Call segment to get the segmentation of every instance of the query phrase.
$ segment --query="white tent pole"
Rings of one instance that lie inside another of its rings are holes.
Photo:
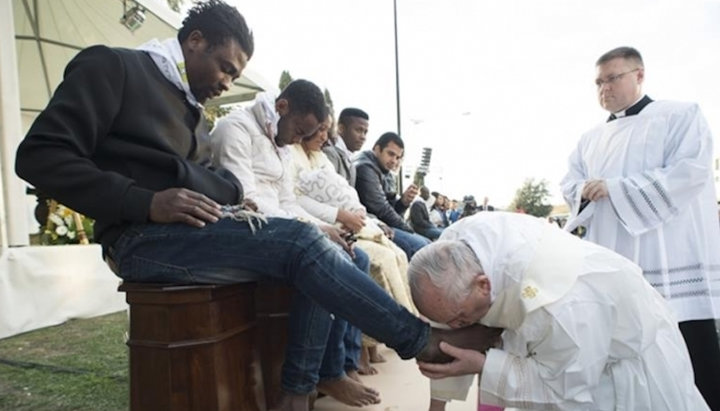
[[[14,162],[16,150],[22,137],[22,130],[15,36],[14,15],[13,11],[12,0],[0,0],[0,176],[0,225],[0,231],[2,247],[28,245],[29,241],[28,221],[25,188],[25,183],[16,176],[14,170]]]

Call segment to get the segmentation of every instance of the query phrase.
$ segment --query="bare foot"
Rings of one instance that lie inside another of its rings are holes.
[[[345,370],[347,376],[351,379],[357,382],[362,383],[361,378],[360,380],[360,375],[357,369],[353,369],[349,370]]]
[[[310,395],[306,394],[305,395],[293,394],[282,392],[280,397],[275,406],[269,409],[269,411],[310,411],[309,401],[310,403]]]
[[[478,324],[470,326],[458,329],[447,330],[435,328],[432,328],[427,345],[423,349],[416,357],[419,361],[437,363],[445,363],[453,361],[452,357],[439,350],[439,342],[445,341],[459,348],[472,349],[483,352],[500,343],[500,336],[503,330],[499,328],[488,327]]]
[[[368,347],[363,346],[361,350],[361,355],[358,364],[358,373],[362,375],[374,375],[378,374],[378,370],[371,365],[370,362],[369,350]]]
[[[378,351],[377,346],[373,346],[368,348],[369,360],[370,363],[382,363],[386,362],[386,360]]]
[[[337,380],[323,380],[318,383],[317,388],[319,392],[324,393],[345,404],[359,407],[367,405],[376,404],[380,403],[380,397],[379,392],[356,381],[345,375]]]

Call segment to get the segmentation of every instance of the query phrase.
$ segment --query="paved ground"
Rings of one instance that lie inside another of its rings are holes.
[[[383,401],[380,404],[361,408],[346,406],[328,397],[320,398],[315,405],[315,411],[422,411],[428,409],[429,399],[429,380],[420,374],[413,360],[403,361],[391,350],[383,347],[380,352],[389,361],[381,364],[374,364],[379,371],[379,375],[362,377],[364,383],[379,390]],[[446,411],[476,411],[477,388],[474,383],[466,402],[452,402],[446,407]]]

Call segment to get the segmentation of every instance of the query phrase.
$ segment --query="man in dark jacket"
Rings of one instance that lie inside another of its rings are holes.
[[[420,190],[419,200],[417,199],[411,203],[409,220],[412,227],[416,232],[432,241],[436,240],[441,234],[443,231],[430,221],[430,218],[427,204],[435,202],[436,198],[431,195],[428,188],[424,186]]]
[[[298,290],[293,308],[282,382],[284,392],[278,400],[277,410],[306,410],[313,381],[299,381],[295,372],[304,350],[324,349],[333,312],[361,328],[365,333],[395,349],[405,359],[435,351],[442,331],[433,329],[392,300],[388,294],[351,263],[317,228],[297,220],[269,219],[259,227],[237,219],[253,219],[247,211],[239,210],[243,200],[242,186],[230,172],[209,167],[209,144],[200,104],[228,90],[233,80],[239,77],[253,53],[253,37],[245,21],[238,11],[219,0],[211,0],[194,5],[175,39],[146,44],[141,51],[97,46],[81,51],[67,66],[63,81],[18,148],[15,166],[18,175],[55,199],[96,220],[96,234],[109,265],[117,275],[127,281],[169,283],[206,283],[225,284],[262,279],[281,280]],[[318,129],[321,119],[310,120],[302,117],[289,119],[284,131],[294,132],[297,121],[309,121]],[[465,336],[476,328],[442,336],[446,340]]]
[[[395,177],[389,172],[398,167],[404,151],[404,144],[401,138],[395,133],[387,132],[378,139],[371,150],[362,152],[354,161],[357,175],[355,186],[361,202],[366,208],[368,212],[374,215],[386,224],[394,229],[393,241],[406,252],[409,260],[420,248],[430,243],[427,239],[415,233],[405,222],[402,216],[418,192],[417,187],[412,183],[398,199]]]

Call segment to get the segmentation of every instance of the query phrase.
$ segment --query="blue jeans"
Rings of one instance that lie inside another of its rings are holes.
[[[357,369],[361,346],[361,333],[357,328],[349,324],[343,319],[339,318],[335,318],[331,327],[326,348],[319,371],[319,380],[335,380],[340,378],[345,374],[345,370],[352,370]],[[369,274],[370,264],[369,256],[362,250],[355,246],[354,250],[355,254],[354,263],[362,272]]]
[[[130,226],[107,252],[118,266],[118,275],[125,280],[135,282],[228,284],[246,281],[263,280],[281,281],[296,289],[289,318],[288,341],[282,379],[283,389],[291,393],[305,394],[311,392],[317,383],[319,371],[309,375],[307,370],[319,370],[332,323],[331,312],[355,325],[367,334],[397,351],[401,358],[411,358],[417,355],[427,343],[430,328],[428,324],[413,315],[397,303],[367,275],[360,270],[325,236],[316,227],[295,220],[271,219],[253,234],[248,224],[226,218],[200,229],[182,224],[143,224]]]
[[[324,356],[319,371],[319,380],[335,380],[340,378],[344,375],[346,371],[357,370],[362,344],[362,334],[358,328],[339,318],[335,318],[332,324]]]
[[[345,363],[344,367],[345,371],[356,371],[359,367],[359,363],[362,347],[362,332],[355,326],[348,324],[348,329],[345,334],[344,339],[344,344],[346,352]]]
[[[426,245],[430,244],[430,241],[424,237],[417,234],[408,232],[397,228],[393,228],[394,234],[392,241],[406,253],[408,260],[410,260],[417,251]]]
[[[418,235],[419,234],[432,241],[433,241],[439,238],[443,231],[443,228],[431,227],[428,228],[421,231],[416,231]]]

